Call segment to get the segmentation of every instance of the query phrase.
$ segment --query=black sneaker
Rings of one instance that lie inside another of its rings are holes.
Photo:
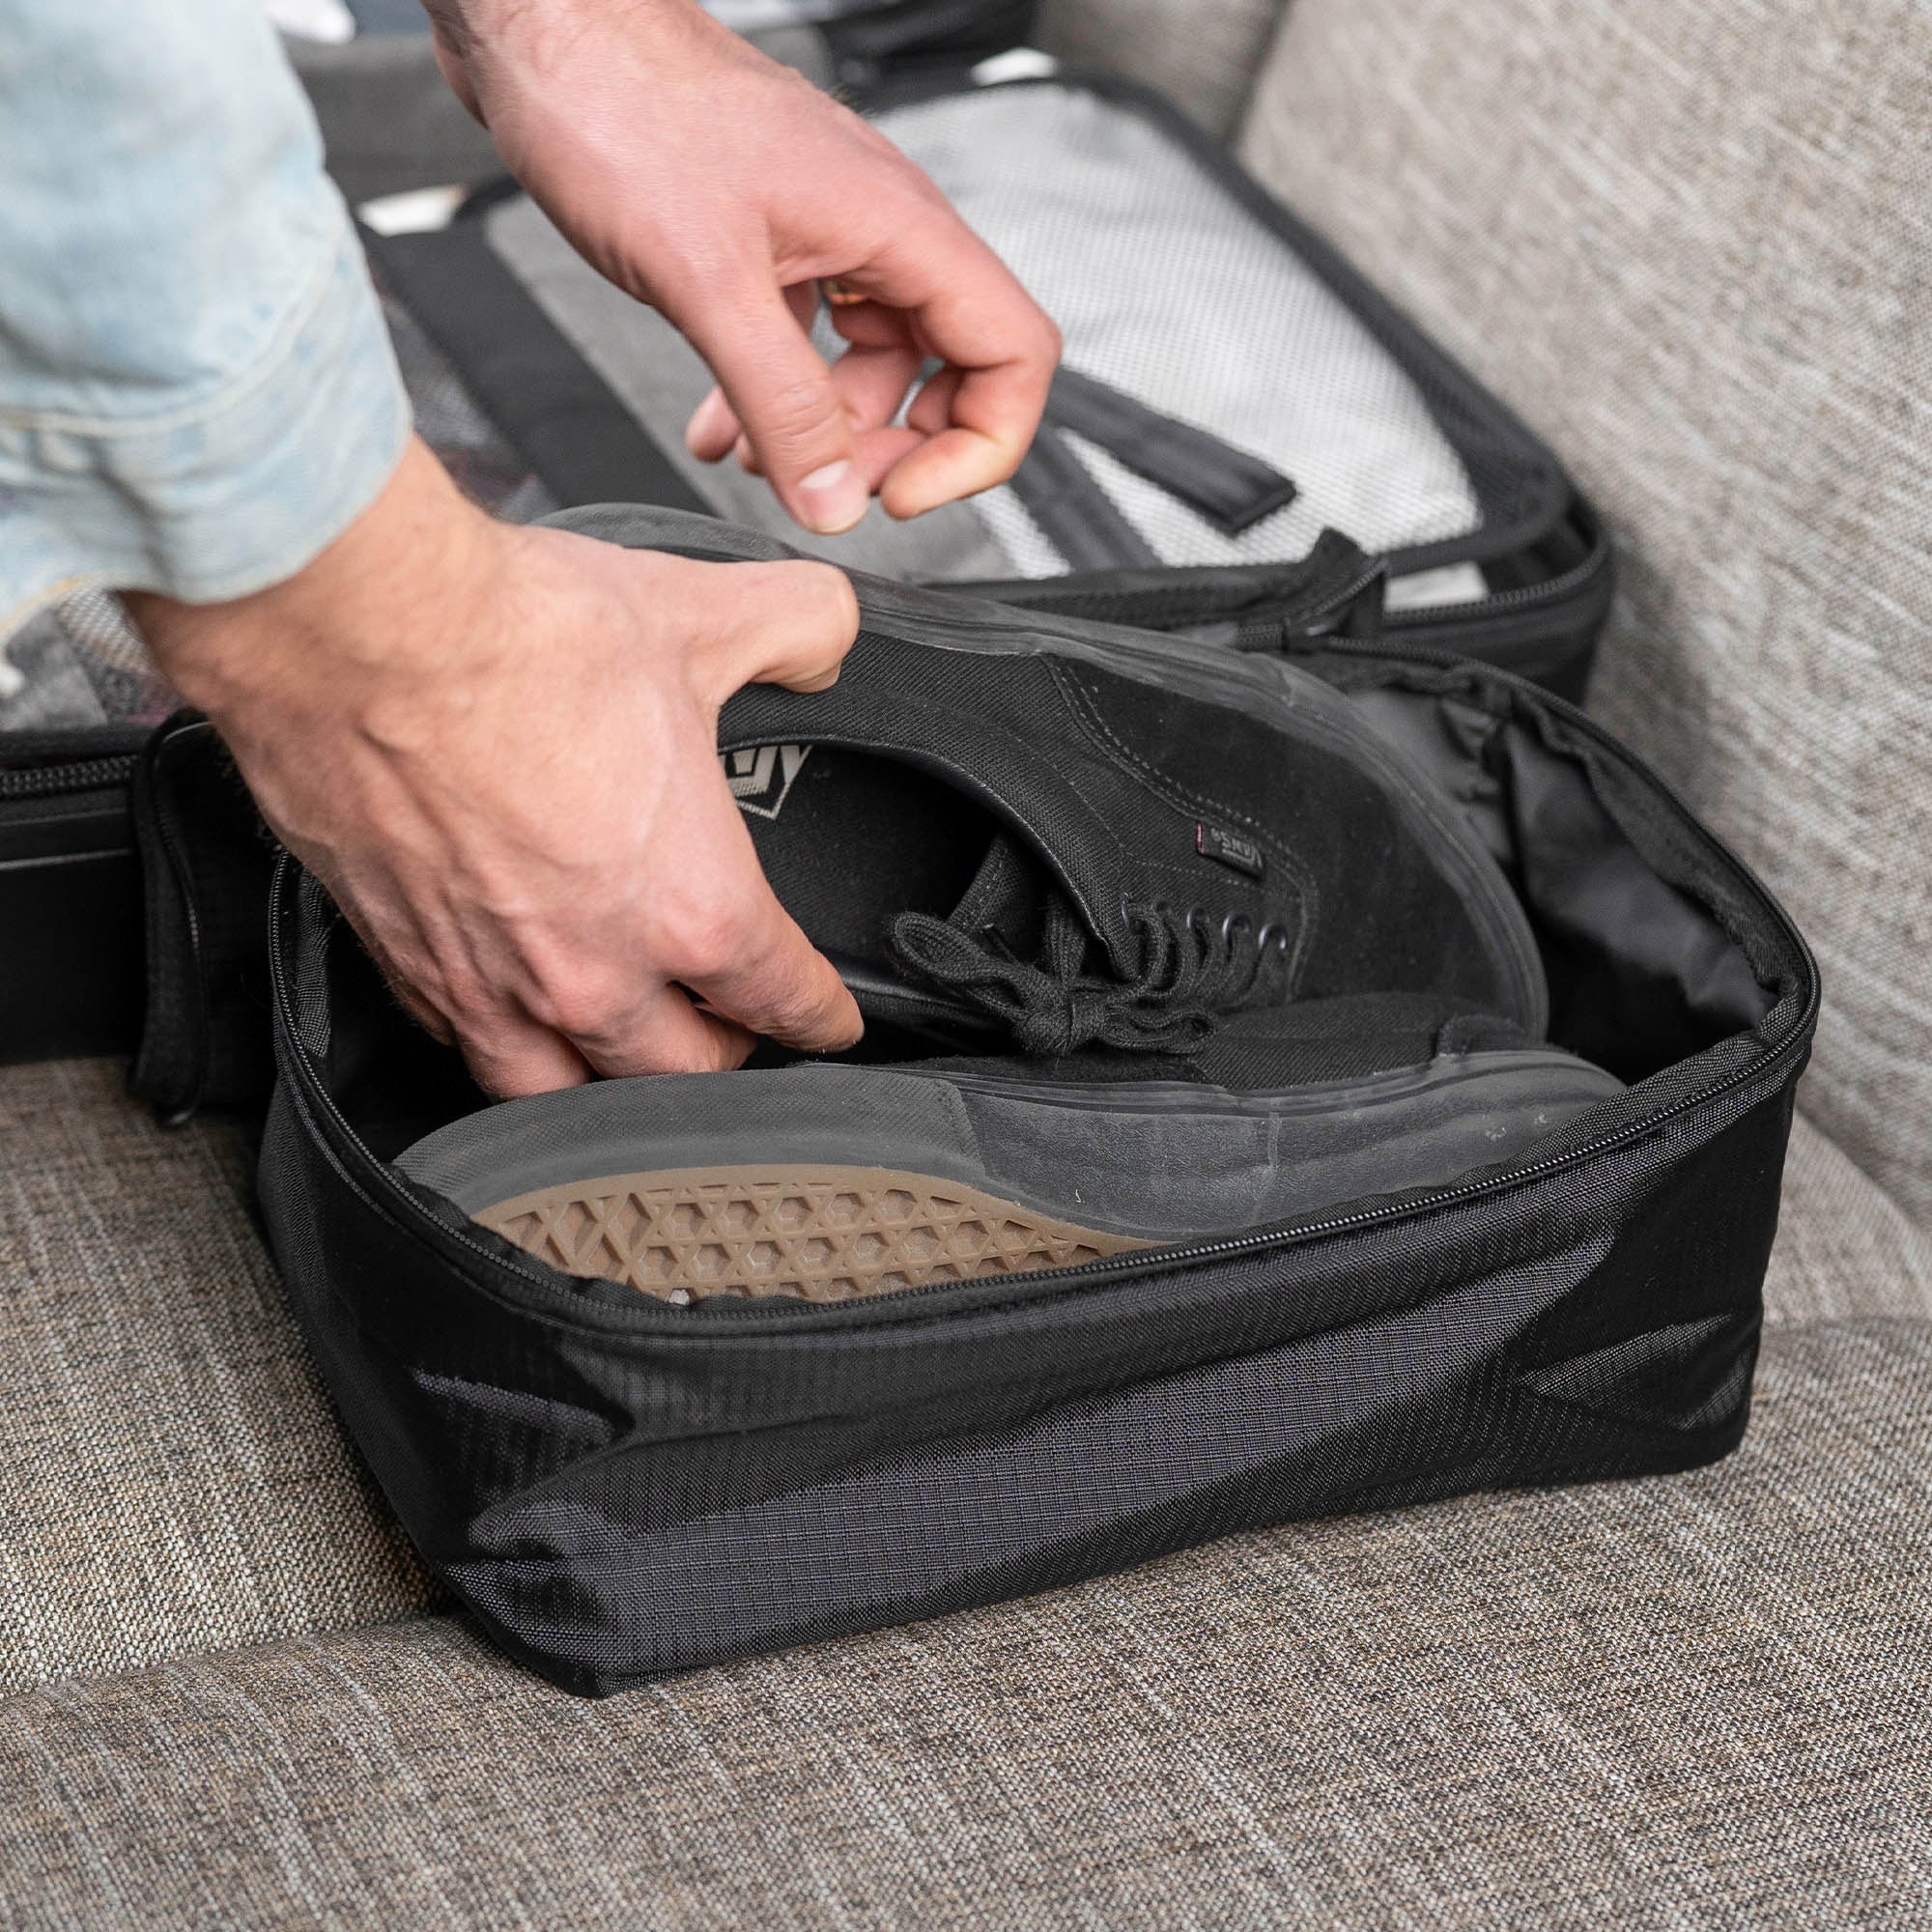
[[[1280,663],[860,581],[866,629],[834,691],[809,697],[758,686],[731,700],[720,729],[724,765],[779,897],[845,974],[869,1020],[863,1064],[777,1066],[723,1075],[618,1081],[505,1104],[441,1128],[401,1156],[404,1169],[503,1235],[570,1272],[609,1277],[671,1299],[781,1293],[827,1300],[1094,1260],[1127,1249],[1251,1230],[1350,1199],[1435,1185],[1502,1160],[1621,1089],[1611,1076],[1540,1041],[1546,996],[1535,942],[1501,873],[1463,819],[1328,687]]]
[[[1622,1091],[1614,1077],[1494,1020],[1423,994],[1358,995],[1240,1014],[1212,1033],[1193,1060],[1104,1050],[1046,1061],[1002,1056],[939,1059],[893,1066],[821,1064],[725,1074],[626,1079],[505,1103],[443,1127],[404,1153],[399,1165],[489,1227],[563,1271],[617,1281],[668,1300],[782,1294],[828,1302],[990,1275],[1078,1265],[1127,1250],[1244,1233],[1343,1202],[1448,1183],[1477,1168],[1511,1160],[1564,1122]]]
[[[1430,992],[1506,1016],[1532,1036],[1544,1030],[1547,995],[1538,952],[1516,896],[1465,820],[1330,687],[1280,661],[1058,619],[1043,625],[996,607],[860,583],[867,624],[832,691],[807,696],[760,685],[734,696],[721,721],[721,750],[768,877],[806,933],[839,965],[870,1021],[992,1029],[1033,1053],[1187,1045],[1235,1009],[1360,991]]]

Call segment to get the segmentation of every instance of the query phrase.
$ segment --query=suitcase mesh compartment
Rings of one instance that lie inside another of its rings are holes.
[[[876,125],[922,166],[1063,328],[1067,364],[1275,464],[1297,485],[1296,499],[1235,538],[1224,535],[1180,500],[1087,441],[1070,438],[1080,459],[1167,565],[1282,562],[1303,556],[1324,526],[1338,526],[1370,552],[1394,551],[1470,534],[1485,519],[1477,488],[1416,384],[1337,296],[1154,124],[1122,103],[1079,88],[1030,83],[950,95],[883,112]],[[1006,488],[976,501],[1017,576],[1051,577],[1070,567]]]
[[[655,496],[639,481],[629,497],[704,507],[846,565],[919,582],[1044,581],[1101,567],[1197,569],[1294,563],[1329,526],[1395,564],[1391,609],[1479,606],[1492,590],[1478,560],[1519,557],[1561,523],[1571,497],[1556,462],[1343,264],[1156,99],[1102,78],[976,85],[951,80],[874,103],[872,120],[934,180],[1062,325],[1067,368],[1166,420],[1216,439],[1235,462],[1262,460],[1293,484],[1293,499],[1231,534],[1170,488],[1050,414],[1032,493],[1010,485],[899,526],[876,508],[847,534],[817,539],[794,529],[761,479],[695,460],[683,448],[683,424],[712,384],[701,359],[664,319],[601,279],[523,195],[494,195],[455,225],[488,238],[485,250],[454,233],[401,237],[377,244],[376,257],[418,328],[404,364],[431,440],[442,445],[452,369],[488,413],[520,409],[520,395],[493,393],[492,358],[513,371],[540,360],[586,365],[619,411],[648,431],[677,496]],[[1093,484],[1101,550],[1110,522],[1127,544],[1122,554],[1073,555],[1028,507],[1066,483]],[[610,487],[577,487],[567,445],[549,494],[570,505],[611,499]],[[547,345],[528,339],[530,301],[554,333]],[[816,338],[829,356],[842,346],[824,315]],[[474,449],[474,425],[458,424],[458,458]],[[503,342],[478,341],[496,309]],[[423,333],[451,355],[422,356]],[[502,513],[528,514],[519,494]]]

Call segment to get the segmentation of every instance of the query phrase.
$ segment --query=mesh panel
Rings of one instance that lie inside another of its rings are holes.
[[[559,506],[477,405],[441,353],[394,298],[384,295],[383,307],[417,430],[473,500],[503,520],[524,524],[549,514]]]
[[[175,707],[175,698],[154,668],[119,599],[105,590],[88,588],[42,611],[0,643],[0,731],[94,726],[108,724],[156,723]]]
[[[1283,562],[1304,554],[1323,525],[1338,526],[1367,549],[1382,552],[1470,533],[1484,519],[1476,486],[1412,380],[1321,281],[1154,126],[1133,111],[1075,88],[1026,86],[945,97],[885,112],[878,126],[931,176],[1061,325],[1068,364],[1276,464],[1297,482],[1298,499],[1234,539],[1093,445],[1069,438],[1081,460],[1169,565]],[[1067,566],[1006,489],[979,499],[981,513],[1022,576],[1056,576]]]

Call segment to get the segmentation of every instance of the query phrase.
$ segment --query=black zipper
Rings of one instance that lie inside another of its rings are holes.
[[[0,770],[0,800],[55,796],[65,793],[125,785],[131,780],[137,760],[134,753],[33,767],[21,770]]]
[[[1247,605],[1230,605],[1209,586],[1178,585],[1055,596],[1052,579],[1038,580],[1042,593],[1035,600],[975,585],[961,586],[970,593],[1011,604],[1011,608],[1163,630],[1217,621],[1269,620],[1269,598],[1264,590]],[[1485,622],[1500,616],[1558,607],[1593,584],[1608,567],[1609,548],[1599,542],[1579,563],[1538,582],[1486,593],[1484,598],[1385,611],[1380,623],[1385,631],[1408,631]],[[1365,585],[1353,580],[1317,607],[1304,611],[1291,635],[1296,640],[1323,636],[1315,626],[1349,610]]]
[[[1385,611],[1383,629],[1425,629],[1439,624],[1480,621],[1495,614],[1558,604],[1587,586],[1606,569],[1610,554],[1607,544],[1599,541],[1580,562],[1540,582],[1487,593],[1484,597],[1452,604],[1421,606]]]

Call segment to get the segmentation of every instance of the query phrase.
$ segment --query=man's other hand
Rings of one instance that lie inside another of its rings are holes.
[[[429,0],[444,71],[526,188],[592,265],[628,293],[661,310],[705,356],[720,385],[694,414],[686,436],[694,454],[715,461],[732,452],[765,474],[789,513],[805,527],[830,534],[855,525],[874,491],[893,517],[907,518],[1007,480],[1036,432],[1061,345],[1054,325],[921,171],[857,116],[710,18],[690,0]],[[837,279],[848,298],[830,317],[848,346],[829,369],[808,336],[821,281]],[[929,360],[939,364],[897,423],[900,405]]]
[[[716,718],[724,699],[749,681],[817,691],[831,684],[857,630],[856,601],[842,574],[813,562],[707,564],[492,521],[467,502],[418,441],[374,506],[312,563],[282,585],[226,604],[193,607],[147,595],[128,599],[166,673],[214,720],[271,827],[331,892],[411,1010],[440,1038],[459,1044],[479,1083],[497,1095],[526,1094],[605,1075],[729,1068],[743,1061],[756,1033],[806,1050],[848,1046],[862,1030],[851,995],[771,893],[716,755]]]

